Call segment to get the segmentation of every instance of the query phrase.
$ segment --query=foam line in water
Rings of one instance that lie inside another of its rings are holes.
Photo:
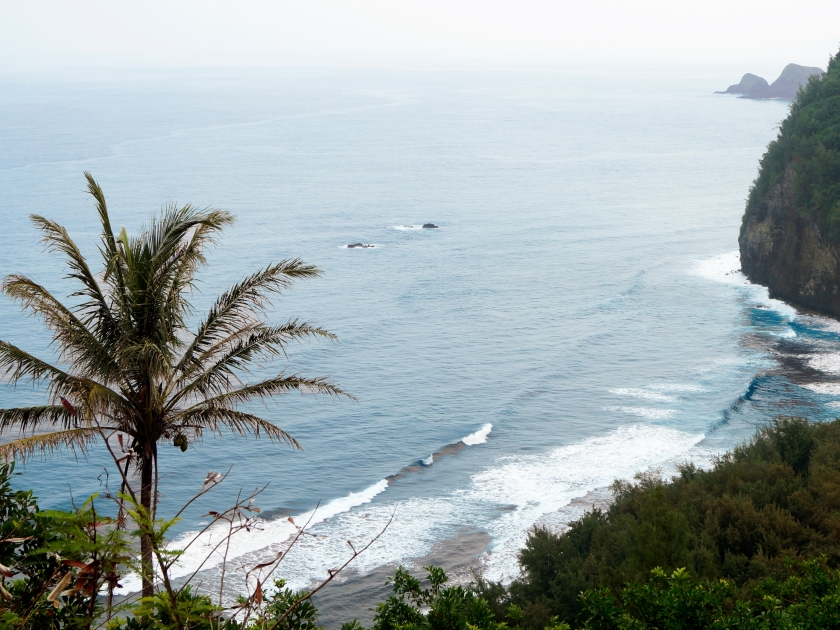
[[[258,519],[250,532],[232,536],[227,554],[227,560],[231,561],[244,556],[258,549],[271,549],[276,551],[288,543],[301,526],[311,528],[340,514],[370,502],[376,496],[387,489],[388,481],[383,479],[359,492],[352,493],[328,502],[322,506],[294,517],[293,522],[287,517],[269,520]],[[189,548],[170,569],[170,577],[177,579],[191,574],[203,565],[203,569],[210,569],[224,561],[223,548],[216,549],[219,542],[227,532],[227,526],[221,522],[218,527],[211,528],[203,533],[189,531],[168,544],[169,549],[183,549],[190,544]],[[121,580],[123,586],[122,593],[136,592],[140,587],[139,577],[133,574]]]
[[[768,288],[751,283],[741,271],[740,254],[738,250],[707,259],[696,261],[692,267],[692,274],[714,281],[746,287],[750,292],[750,298],[759,305],[770,308],[792,321],[799,315],[796,309],[784,302],[769,297]]]
[[[809,357],[807,361],[809,366],[815,370],[834,375],[840,375],[840,353],[825,353],[823,354],[817,354]]]
[[[492,429],[492,423],[488,423],[483,425],[481,429],[469,435],[462,438],[461,442],[469,446],[485,443]]]
[[[705,388],[699,385],[692,384],[670,383],[655,383],[648,386],[649,389],[661,392],[675,393],[694,392],[704,392]]]
[[[604,410],[626,414],[649,419],[664,419],[669,418],[675,415],[676,411],[672,409],[660,409],[647,407],[627,406],[607,406]]]
[[[636,424],[540,454],[502,457],[482,472],[472,475],[464,487],[435,496],[420,496],[392,502],[369,502],[386,487],[382,482],[324,506],[308,530],[313,535],[301,538],[286,556],[279,572],[293,589],[302,589],[327,576],[327,569],[342,564],[348,556],[347,539],[359,546],[374,538],[394,514],[390,527],[367,551],[354,561],[354,568],[362,573],[390,564],[405,563],[428,554],[437,542],[455,537],[465,523],[488,532],[493,541],[486,559],[485,576],[489,579],[507,581],[518,573],[517,555],[533,525],[591,491],[609,486],[615,479],[631,479],[635,473],[661,467],[665,475],[676,472],[676,463],[688,460],[704,466],[712,456],[697,445],[705,436],[656,425]],[[262,529],[233,539],[238,564],[249,566],[271,559],[277,551],[285,548],[294,526],[283,518],[263,523]],[[232,571],[226,579],[232,592],[245,589]],[[201,579],[212,581],[218,578],[218,567],[202,572]],[[203,552],[188,553],[185,560],[194,564]],[[306,514],[295,518],[302,525]]]
[[[830,382],[826,383],[811,383],[805,384],[802,386],[814,392],[819,394],[836,396],[840,395],[840,383],[836,382]]]
[[[664,402],[668,403],[677,401],[677,397],[644,389],[634,388],[620,388],[610,390],[609,391],[614,394],[634,397],[657,402]]]

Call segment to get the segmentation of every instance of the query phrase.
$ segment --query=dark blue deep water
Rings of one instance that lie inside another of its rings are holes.
[[[271,261],[298,256],[322,268],[324,278],[298,285],[270,311],[273,322],[301,316],[336,332],[341,342],[292,346],[289,363],[275,366],[330,377],[357,398],[357,403],[292,395],[259,411],[301,441],[304,451],[231,436],[209,437],[187,452],[162,445],[163,513],[195,493],[208,471],[231,470],[230,478],[178,523],[178,535],[194,530],[205,511],[222,507],[240,490],[270,483],[258,500],[266,523],[234,543],[234,556],[256,560],[284,543],[292,527],[285,518],[320,507],[313,519],[318,538],[307,538],[282,569],[294,585],[303,586],[347,556],[346,540],[365,541],[394,513],[392,527],[358,563],[361,570],[422,555],[463,529],[487,531],[492,541],[484,558],[489,578],[515,575],[515,552],[534,523],[562,525],[559,509],[617,479],[658,468],[668,475],[680,461],[708,462],[780,414],[833,418],[840,391],[840,326],[774,302],[738,274],[737,237],[745,198],[764,148],[787,113],[787,103],[740,100],[711,93],[732,78],[713,73],[596,75],[556,72],[261,71],[0,77],[0,274],[26,273],[62,296],[73,291],[59,259],[43,252],[27,215],[40,213],[65,224],[87,255],[96,256],[97,221],[92,202],[84,193],[83,170],[92,172],[107,193],[113,223],[133,231],[169,201],[226,208],[239,218],[211,254],[194,301],[200,312],[231,283]],[[69,453],[28,460],[16,485],[35,488],[45,506],[61,506],[117,483],[101,448],[84,460]],[[0,338],[49,357],[48,334],[6,299],[0,302]],[[0,385],[0,406],[38,403],[40,390]],[[429,221],[440,229],[408,229]],[[358,241],[376,248],[346,249]]]

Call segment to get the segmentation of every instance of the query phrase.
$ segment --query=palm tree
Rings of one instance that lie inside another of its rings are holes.
[[[64,256],[69,270],[68,278],[78,283],[74,306],[65,306],[45,288],[24,275],[10,275],[2,282],[2,291],[31,314],[40,316],[52,333],[53,343],[60,352],[59,365],[36,357],[10,343],[0,341],[0,370],[14,385],[20,381],[47,384],[47,405],[0,410],[0,433],[14,427],[19,438],[0,446],[0,457],[21,459],[37,451],[46,453],[63,446],[86,451],[98,438],[126,435],[140,478],[140,503],[153,519],[157,502],[157,442],[170,439],[183,450],[205,430],[267,437],[300,448],[292,436],[241,406],[293,391],[346,395],[324,378],[309,378],[281,371],[273,377],[246,383],[243,378],[258,361],[284,356],[288,342],[313,337],[335,339],[331,333],[305,322],[290,320],[277,327],[262,321],[271,296],[289,287],[294,280],[317,277],[321,271],[296,259],[270,265],[250,275],[220,296],[193,333],[186,324],[193,310],[188,298],[198,269],[205,261],[204,250],[233,218],[225,211],[169,206],[138,235],[130,239],[124,229],[114,237],[103,192],[89,173],[85,173],[90,194],[95,200],[102,228],[101,243],[102,269],[95,274],[63,226],[40,216],[31,216],[48,249]],[[152,595],[152,546],[148,534],[141,537],[144,595]]]

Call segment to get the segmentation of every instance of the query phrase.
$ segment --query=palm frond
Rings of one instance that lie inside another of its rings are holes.
[[[34,383],[45,380],[68,382],[74,379],[71,375],[28,353],[14,345],[0,340],[0,375],[7,377],[14,384],[23,379]]]
[[[124,300],[126,290],[119,253],[111,224],[106,202],[103,191],[90,173],[86,171],[84,175],[87,181],[88,193],[94,198],[102,227],[102,246],[100,250],[104,264],[104,281],[110,284],[115,295]]]
[[[48,405],[46,406],[38,406],[18,408],[0,409],[0,434],[11,427],[16,427],[22,432],[33,431],[43,425],[61,425],[66,429],[72,428],[76,419],[64,405]]]
[[[31,215],[31,220],[44,235],[43,239],[48,251],[56,251],[64,255],[69,271],[68,277],[79,281],[83,289],[71,295],[86,297],[87,301],[80,305],[79,311],[83,314],[82,318],[88,325],[92,325],[102,338],[110,339],[114,336],[116,323],[114,319],[104,293],[81,252],[64,227],[53,221],[37,215]]]
[[[92,379],[72,375],[36,357],[9,343],[0,341],[0,376],[6,377],[14,387],[21,380],[33,383],[48,381],[50,396],[57,402],[59,397],[63,396],[69,398],[83,410],[87,407],[99,408],[119,406],[125,402],[123,398],[109,387]]]
[[[107,349],[102,340],[46,289],[25,276],[13,274],[5,278],[2,284],[2,291],[21,304],[24,309],[42,317],[53,333],[53,338],[66,358],[84,374],[109,380],[119,378],[118,368],[113,359],[113,343]],[[113,331],[105,333],[109,336]]]
[[[99,428],[76,428],[67,430],[22,438],[0,445],[0,458],[8,460],[16,459],[23,460],[39,451],[44,455],[50,454],[60,448],[69,448],[75,452],[86,453],[92,443],[101,436]]]
[[[240,435],[250,434],[258,438],[263,434],[271,441],[283,441],[296,448],[301,449],[300,444],[290,435],[275,425],[255,415],[225,408],[208,407],[200,409],[178,416],[171,426],[171,430],[180,431],[191,429],[199,431],[210,430],[219,433],[222,427],[227,428]]]
[[[316,267],[303,263],[299,258],[274,264],[249,276],[229,289],[216,300],[205,319],[199,326],[195,337],[186,350],[176,369],[181,373],[188,374],[192,368],[201,363],[196,357],[205,353],[242,329],[254,323],[256,313],[260,313],[270,302],[268,297],[272,294],[277,294],[290,286],[293,280],[317,277],[321,272]]]
[[[324,394],[334,397],[345,397],[355,400],[354,397],[327,381],[326,377],[309,378],[297,375],[287,375],[283,371],[275,377],[253,384],[245,385],[231,391],[208,398],[188,408],[185,412],[195,411],[206,408],[221,408],[234,409],[237,405],[255,401],[264,401],[268,398],[292,392],[297,392],[309,394]]]
[[[236,372],[247,373],[254,362],[273,357],[286,356],[285,347],[290,341],[299,341],[305,338],[318,337],[334,340],[335,336],[322,328],[291,319],[281,326],[275,327],[258,326],[246,327],[232,334],[225,340],[196,359],[196,365],[202,366],[203,370],[195,379],[172,396],[172,406],[192,394],[213,395],[223,393],[233,387],[241,384]],[[209,360],[215,361],[209,366],[205,366]]]

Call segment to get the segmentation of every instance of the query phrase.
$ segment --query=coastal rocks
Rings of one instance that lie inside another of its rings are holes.
[[[754,99],[780,99],[793,100],[800,87],[806,84],[811,76],[816,75],[821,77],[825,72],[819,67],[807,67],[794,64],[788,64],[777,79],[771,84],[761,77],[750,73],[745,74],[739,83],[728,87],[726,91],[716,92],[722,94],[738,94],[741,98]]]
[[[804,308],[840,317],[840,247],[829,240],[814,219],[801,215],[797,210],[794,198],[794,169],[789,165],[779,181],[771,187],[747,217],[739,239],[742,270],[750,281],[767,286],[771,296]]]
[[[769,89],[770,85],[765,79],[750,73],[746,73],[738,84],[731,85],[724,91],[715,93],[746,95],[764,92]]]
[[[437,229],[440,227],[431,223],[426,223],[422,225],[422,228],[427,229]]]
[[[349,249],[358,248],[366,249],[369,248],[375,248],[375,245],[371,244],[357,243],[352,243],[354,244],[349,244],[345,247]]]

